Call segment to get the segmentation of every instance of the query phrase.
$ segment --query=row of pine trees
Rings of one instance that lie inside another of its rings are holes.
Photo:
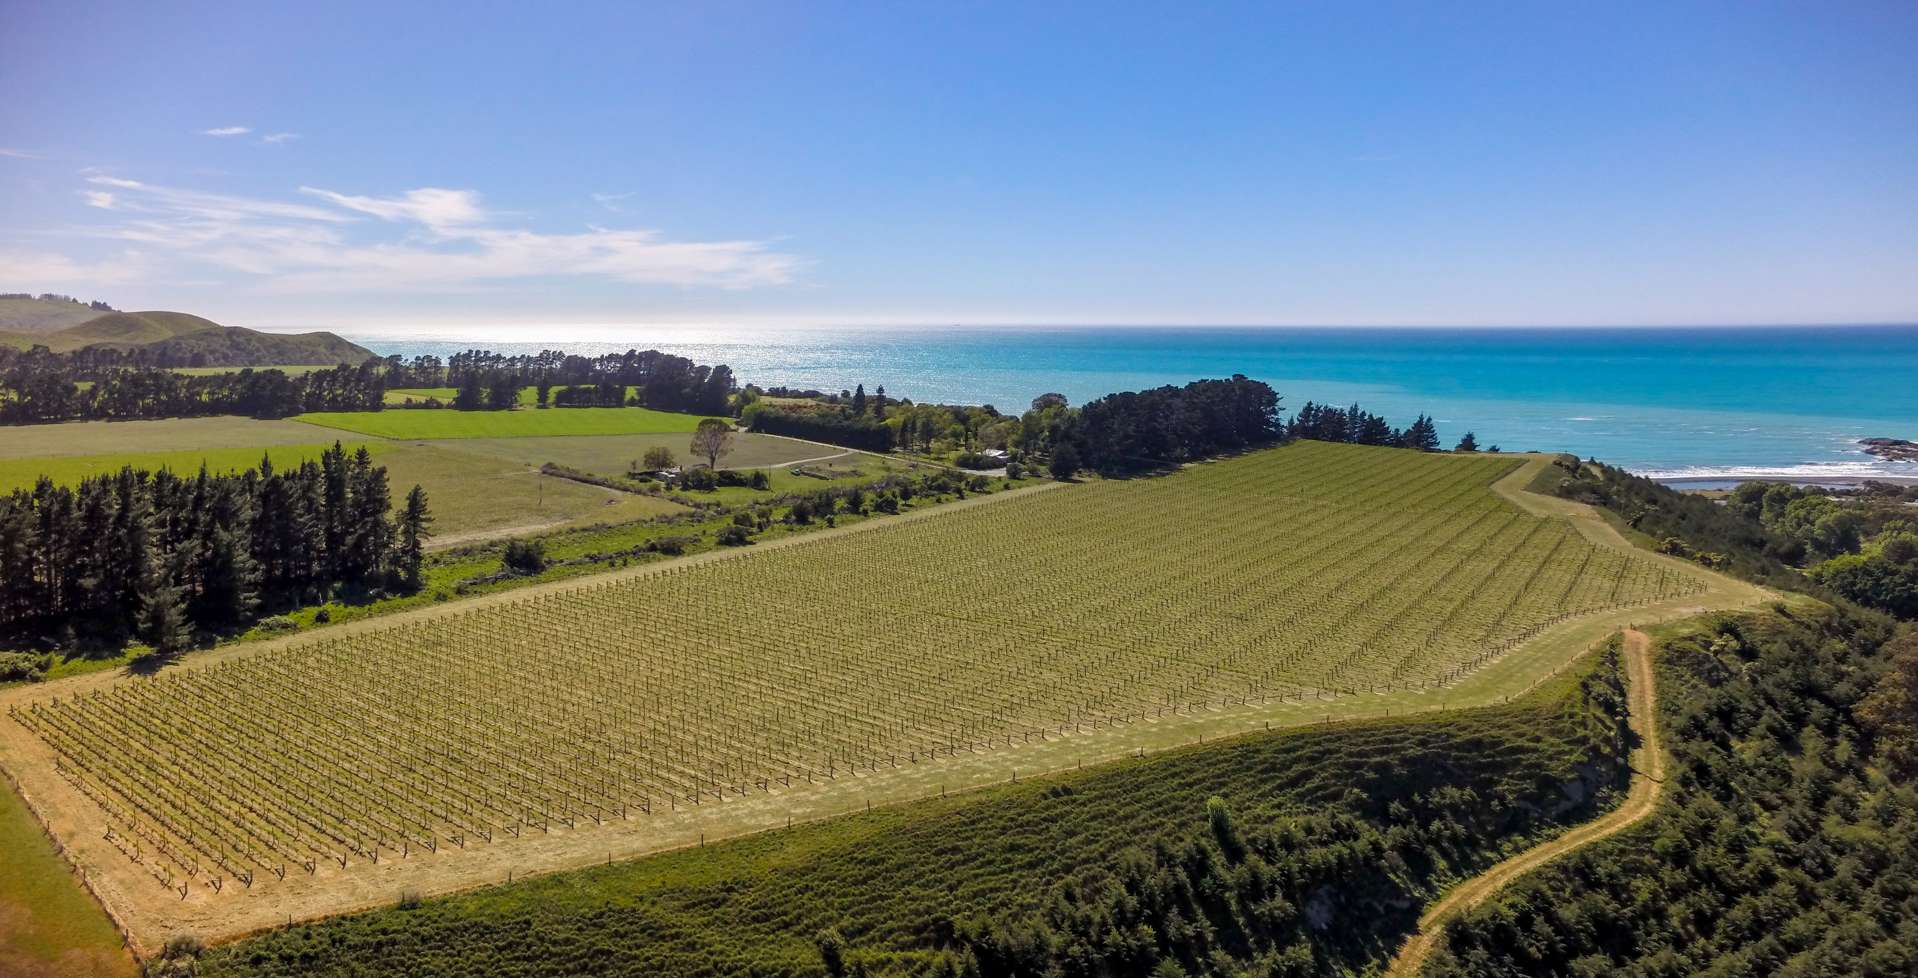
[[[1348,409],[1308,402],[1296,414],[1287,432],[1290,437],[1365,445],[1403,447],[1426,451],[1437,451],[1440,444],[1435,422],[1423,413],[1406,429],[1396,429],[1383,417],[1363,410],[1355,403]],[[1463,450],[1476,450],[1476,439],[1468,432],[1469,448],[1461,441]]]
[[[363,448],[350,455],[337,443],[318,459],[281,471],[264,458],[258,468],[232,474],[150,472],[129,468],[61,487],[44,478],[35,486],[0,498],[0,634],[41,644],[113,644],[135,637],[164,652],[190,645],[197,631],[216,633],[245,627],[264,609],[320,601],[341,585],[402,591],[419,589],[430,518],[424,490],[415,485],[397,516],[393,514],[386,471]]]
[[[0,425],[40,424],[73,420],[122,420],[223,415],[278,418],[310,411],[380,411],[385,388],[378,365],[342,366],[292,376],[279,369],[245,369],[203,376],[150,367],[124,365],[115,351],[87,349],[63,354],[39,350],[21,353],[0,344]]]

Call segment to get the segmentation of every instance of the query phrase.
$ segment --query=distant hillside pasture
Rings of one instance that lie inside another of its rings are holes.
[[[0,298],[0,333],[26,338],[36,334],[50,333],[83,323],[102,315],[102,311],[83,303],[54,300],[10,298]]]
[[[227,418],[121,422],[93,422],[8,428],[0,439],[0,493],[32,486],[43,474],[64,485],[129,466],[193,475],[203,462],[214,472],[256,467],[264,454],[283,467],[314,458],[337,437],[350,451],[364,445],[388,473],[395,506],[411,486],[421,484],[429,494],[437,545],[448,546],[501,534],[603,522],[622,522],[685,511],[684,507],[667,500],[621,492],[538,474],[537,467],[487,454],[463,452],[451,447],[396,442],[296,423]]]
[[[396,505],[406,489],[417,483],[425,487],[434,518],[435,546],[449,546],[502,535],[521,534],[550,528],[631,521],[687,511],[684,507],[665,499],[618,491],[540,474],[537,468],[443,446],[388,443],[379,460],[388,467]]]
[[[376,412],[338,412],[298,414],[293,421],[393,439],[418,440],[547,436],[618,435],[678,432],[692,433],[702,416],[628,407],[614,408],[523,409],[507,411],[457,411],[449,409],[392,409]]]
[[[328,332],[289,334],[268,333],[239,327],[215,327],[148,342],[137,346],[163,362],[179,363],[186,360],[196,366],[234,366],[260,364],[293,363],[312,366],[357,365],[373,357],[370,351]],[[137,344],[98,343],[94,346],[110,346],[133,349]]]
[[[407,405],[407,401],[414,403],[426,403],[426,399],[433,399],[448,406],[460,392],[459,387],[386,387],[386,405]],[[522,386],[513,404],[526,408],[539,408],[539,386],[531,384]],[[563,384],[554,384],[547,392],[547,397],[558,397],[558,393],[567,387]],[[620,397],[632,397],[640,389],[634,385],[626,385],[620,389],[626,392]],[[546,410],[561,410],[555,405]]]
[[[211,473],[228,473],[256,467],[268,456],[276,467],[295,467],[304,461],[316,460],[332,443],[308,444],[211,448],[153,452],[119,452],[110,454],[0,458],[0,493],[33,486],[43,475],[59,485],[73,485],[85,478],[115,472],[126,467],[154,471],[165,469],[183,476],[191,476],[204,465]],[[385,442],[350,442],[345,445],[351,451],[364,444],[375,458],[383,461],[393,444]]]
[[[54,329],[31,330],[0,325],[0,343],[24,350],[39,344],[58,354],[89,348],[140,352],[149,364],[181,364],[210,367],[288,363],[315,366],[362,363],[373,356],[370,351],[328,332],[287,334],[224,326],[199,316],[170,311],[104,312],[76,306],[90,315],[82,321]],[[0,300],[0,307],[9,302],[18,303],[23,300]]]
[[[651,448],[666,447],[680,464],[704,463],[704,459],[695,459],[689,449],[690,434],[681,432],[653,434],[551,437],[485,438],[465,439],[452,443],[461,449],[536,465],[551,462],[605,476],[621,476]],[[750,469],[789,464],[800,460],[836,456],[868,460],[873,467],[885,467],[887,459],[844,449],[759,434],[740,432],[733,435],[732,450],[718,462],[721,469]]]
[[[10,784],[0,783],[0,852],[5,854],[4,888],[0,888],[0,975],[28,978],[135,978],[141,973],[117,930],[86,891],[76,885],[71,869]]]
[[[42,341],[56,352],[64,352],[95,344],[106,344],[121,347],[143,345],[199,332],[221,329],[220,325],[204,318],[183,313],[160,311],[108,313],[44,337]]]
[[[211,376],[235,373],[245,370],[263,371],[276,370],[291,376],[299,376],[317,371],[330,369],[337,364],[331,363],[317,364],[286,364],[206,366],[202,367],[179,367],[169,368],[172,372],[192,376]]]
[[[0,459],[146,452],[150,453],[246,447],[256,451],[267,446],[308,444],[330,436],[310,426],[284,420],[261,420],[229,416],[120,421],[90,421],[12,426],[0,429]]]
[[[268,925],[271,913],[325,913],[413,881],[432,891],[697,841],[701,834],[765,829],[783,816],[839,814],[864,799],[899,800],[1102,756],[1189,743],[1195,733],[1304,722],[1342,711],[1437,707],[1484,676],[1480,702],[1523,690],[1539,673],[1504,669],[1503,654],[1579,615],[1632,615],[1661,602],[1697,600],[1705,572],[1588,541],[1568,520],[1529,515],[1490,489],[1517,461],[1304,442],[1151,478],[1094,482],[978,499],[902,518],[470,605],[463,604],[238,655],[146,682],[101,678],[98,695],[25,692],[9,699],[37,736],[11,745],[40,759],[16,768],[68,806],[76,836],[122,839],[140,862],[101,848],[89,868],[113,875],[141,934],[190,928],[210,935]],[[469,465],[478,455],[419,448]],[[56,754],[77,788],[50,774]]]

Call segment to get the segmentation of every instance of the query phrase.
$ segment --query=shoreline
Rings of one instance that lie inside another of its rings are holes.
[[[1904,486],[1918,485],[1918,475],[1806,475],[1756,474],[1750,475],[1648,476],[1644,477],[1674,488],[1694,488],[1730,487],[1745,482],[1772,482],[1806,486],[1838,487],[1843,486],[1861,486],[1868,481]]]

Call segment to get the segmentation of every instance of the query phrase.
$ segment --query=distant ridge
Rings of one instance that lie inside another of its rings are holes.
[[[191,361],[187,366],[241,366],[358,364],[375,357],[374,353],[331,332],[319,331],[296,334],[267,333],[242,327],[215,326],[211,329],[198,331],[147,344],[141,347],[170,362],[177,359]]]
[[[204,318],[183,313],[162,311],[116,312],[98,315],[79,324],[37,338],[56,352],[65,352],[89,346],[111,346],[124,348],[145,345],[201,331],[222,329],[218,324]]]
[[[143,354],[143,361],[156,366],[250,366],[358,364],[374,357],[372,352],[329,332],[279,334],[222,325],[202,317],[174,311],[101,312],[82,304],[36,299],[0,299],[0,344],[24,350],[40,344],[59,354],[85,349],[112,349]],[[70,309],[86,314],[82,321],[63,326],[48,326],[70,317]]]
[[[80,324],[112,310],[100,308],[65,297],[35,297],[20,293],[0,295],[0,342],[6,342],[13,337],[52,332]]]

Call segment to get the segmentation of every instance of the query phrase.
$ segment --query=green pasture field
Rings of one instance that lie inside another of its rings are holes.
[[[395,974],[432,978],[478,974],[533,978],[578,974],[822,974],[817,935],[835,929],[864,974],[939,974],[954,921],[1021,921],[1045,911],[1076,880],[1163,848],[1177,854],[1208,844],[1207,799],[1219,798],[1240,826],[1299,825],[1304,842],[1290,869],[1336,859],[1333,848],[1360,849],[1351,840],[1314,838],[1310,821],[1336,811],[1377,832],[1391,823],[1386,811],[1444,790],[1497,800],[1545,797],[1595,762],[1608,762],[1609,720],[1582,694],[1599,661],[1590,655],[1578,667],[1514,703],[1459,713],[1262,734],[820,821],[671,853],[281,929],[214,950],[200,960],[201,974],[213,978]],[[1463,829],[1448,866],[1412,858],[1400,864],[1407,905],[1383,911],[1340,906],[1338,922],[1318,939],[1347,974],[1382,963],[1412,926],[1422,900],[1555,826],[1522,818],[1515,822],[1479,821]],[[1342,869],[1341,883],[1352,885],[1366,867]],[[1587,804],[1565,816],[1581,820],[1602,804]]]
[[[259,420],[232,416],[124,421],[92,421],[0,427],[0,459],[22,459],[44,457],[98,455],[121,453],[159,453],[244,447],[255,449],[278,445],[306,445],[322,440],[330,442],[333,438],[309,426],[290,421]]]
[[[720,469],[767,471],[770,488],[723,487],[708,491],[668,490],[672,494],[699,501],[730,505],[760,501],[783,494],[860,485],[901,473],[932,471],[933,467],[902,459],[774,436],[740,432],[733,436],[733,450],[720,458]],[[607,478],[622,478],[651,446],[671,449],[679,465],[705,464],[691,455],[688,433],[623,436],[549,437],[450,440],[439,445],[538,465],[551,462]]]
[[[625,435],[459,439],[448,443],[451,447],[537,466],[549,462],[608,477],[620,477],[651,448],[663,447],[671,451],[679,464],[704,463],[704,458],[695,459],[689,449],[690,433],[681,432]],[[740,432],[733,434],[731,452],[721,457],[719,464],[721,469],[752,469],[841,454],[849,451],[763,434]],[[852,457],[882,462],[881,457],[855,453]]]
[[[415,483],[428,493],[436,533],[446,545],[502,533],[524,533],[570,525],[638,520],[684,511],[684,507],[668,500],[622,492],[540,474],[536,468],[490,455],[460,452],[452,448],[351,437],[339,439],[349,452],[363,446],[386,468],[396,507]],[[173,422],[129,422],[124,425],[59,425],[6,429],[8,449],[15,447],[10,436],[21,431],[29,444],[46,445],[63,432],[34,429],[68,429],[76,434],[66,443],[78,446],[196,441],[225,444],[160,451],[121,450],[108,453],[79,455],[0,456],[0,493],[33,486],[43,473],[62,485],[129,466],[148,469],[168,468],[180,475],[192,475],[203,463],[216,472],[256,467],[264,454],[283,467],[316,457],[332,443],[312,441],[326,430],[308,425],[235,419],[192,419],[239,422],[184,428]],[[272,440],[289,430],[306,435],[307,443],[277,444]],[[126,432],[134,425],[162,425],[166,427]]]
[[[779,468],[768,469],[769,489],[764,491],[743,487],[722,487],[709,491],[680,490],[675,493],[694,500],[711,500],[730,505],[751,502],[774,495],[859,486],[893,475],[936,471],[939,467],[926,465],[905,459],[852,452],[837,457]],[[803,447],[825,454],[831,450],[801,443]]]
[[[458,411],[447,409],[388,410],[376,412],[318,412],[295,416],[294,421],[375,436],[405,440],[645,434],[649,433],[692,432],[703,417],[634,407],[619,408],[523,409],[507,411]]]
[[[140,973],[116,929],[89,895],[76,884],[71,867],[60,856],[13,788],[0,780],[0,889],[0,975],[46,978],[132,978]]]
[[[432,398],[449,404],[457,395],[459,389],[452,387],[437,387],[433,388],[388,388],[382,402],[388,405],[402,405],[409,399],[417,403]],[[537,409],[537,385],[527,385],[519,388],[517,405],[531,409]],[[629,385],[623,388],[624,396],[630,397],[637,388]],[[550,389],[555,393],[567,385],[556,385]],[[548,408],[553,410],[563,410],[558,408]]]
[[[1492,672],[1500,655],[1569,620],[1686,599],[1707,589],[1700,572],[1590,541],[1566,519],[1532,516],[1491,490],[1519,462],[1308,442],[1190,467],[1165,477],[1093,482],[697,561],[316,637],[85,695],[40,701],[19,713],[125,830],[152,842],[126,886],[214,885],[228,866],[275,868],[326,859],[346,870],[434,848],[452,871],[469,839],[510,855],[516,838],[605,820],[643,832],[650,815],[697,805],[752,812],[744,799],[820,781],[911,788],[984,758],[1020,759],[1105,742],[1176,745],[1188,716],[1271,709],[1315,715],[1321,696],[1385,706]],[[193,782],[198,797],[249,798],[248,805],[201,805],[163,785]],[[555,751],[553,730],[594,730],[590,740]]]
[[[116,472],[125,467],[154,471],[165,469],[182,476],[192,476],[203,465],[212,473],[227,473],[257,467],[265,456],[277,467],[295,467],[305,460],[315,460],[332,445],[328,443],[193,449],[162,452],[122,452],[110,454],[19,458],[0,458],[0,494],[31,487],[44,475],[59,485],[72,485],[85,478]],[[385,462],[394,447],[390,442],[354,442],[346,446],[349,452],[364,444],[375,458]]]
[[[184,367],[168,368],[173,372],[193,376],[211,376],[239,372],[243,370],[261,371],[274,370],[282,372],[290,376],[299,376],[313,372],[333,369],[338,365],[332,364],[323,365],[285,365]]]
[[[457,393],[457,388],[444,388],[412,388],[404,389],[388,388],[383,392],[382,403],[389,406],[405,405],[408,401],[422,403],[431,397],[445,403],[450,403]],[[525,392],[522,388],[522,403],[526,403],[523,396]]]
[[[420,484],[427,491],[438,545],[502,534],[521,534],[568,525],[639,520],[686,510],[669,500],[618,491],[541,474],[536,468],[493,457],[440,446],[388,442],[386,451],[378,456],[387,469],[396,507],[413,484]]]

